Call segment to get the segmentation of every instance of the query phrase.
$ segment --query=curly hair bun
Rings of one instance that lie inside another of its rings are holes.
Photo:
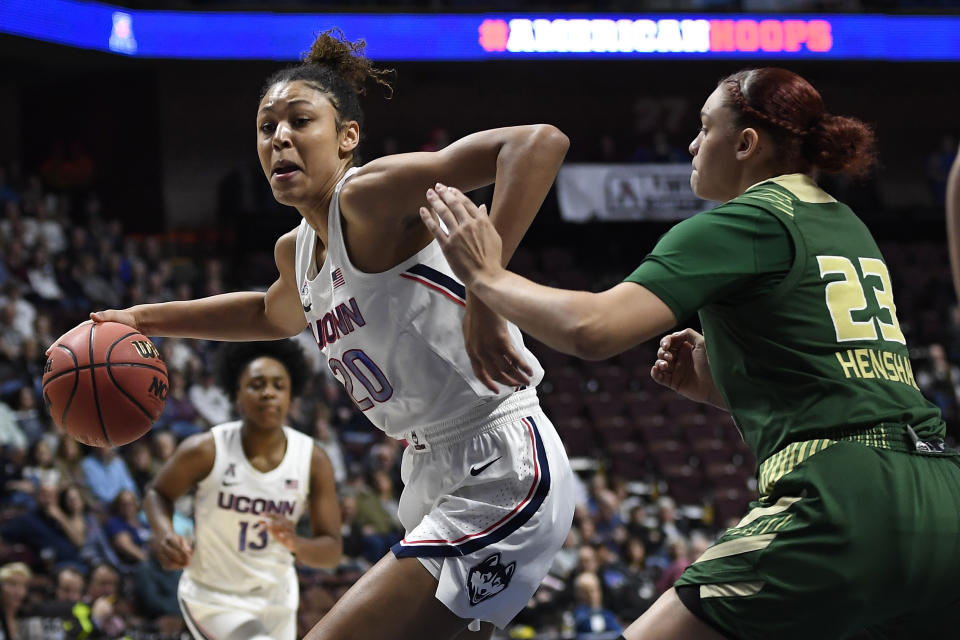
[[[812,128],[808,135],[806,147],[806,155],[815,166],[828,173],[838,173],[855,177],[861,176],[867,173],[875,161],[875,134],[870,126],[855,118],[825,114]]]
[[[363,39],[348,41],[340,29],[334,28],[323,32],[316,38],[310,49],[304,56],[304,63],[328,66],[348,82],[356,93],[365,94],[365,82],[370,79],[392,91],[392,87],[386,77],[392,73],[390,70],[377,69],[364,54],[366,43]]]

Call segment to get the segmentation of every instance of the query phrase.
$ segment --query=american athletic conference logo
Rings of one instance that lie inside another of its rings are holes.
[[[469,570],[467,584],[470,597],[470,605],[474,606],[498,594],[508,587],[516,568],[516,562],[512,562],[507,565],[501,564],[501,556],[499,552],[489,556],[479,564]]]

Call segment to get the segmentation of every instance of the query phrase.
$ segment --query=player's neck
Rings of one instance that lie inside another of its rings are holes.
[[[326,246],[330,205],[336,190],[336,186],[343,177],[348,169],[347,165],[342,165],[331,177],[330,181],[324,188],[320,197],[297,207],[299,213],[315,231],[322,243]]]
[[[258,429],[245,423],[242,428],[241,435],[244,451],[248,458],[258,454],[268,453],[277,447],[285,448],[286,444],[286,437],[282,429]]]

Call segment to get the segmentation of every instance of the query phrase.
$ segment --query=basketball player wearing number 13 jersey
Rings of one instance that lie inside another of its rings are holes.
[[[515,348],[534,369],[529,388],[501,387],[496,394],[475,377],[464,346],[462,328],[465,306],[465,289],[453,276],[435,241],[390,270],[372,275],[353,267],[345,249],[338,194],[357,169],[352,169],[339,181],[330,206],[326,255],[319,269],[315,255],[316,233],[305,220],[298,229],[295,261],[297,281],[306,318],[334,376],[340,380],[358,408],[388,436],[409,441],[402,460],[403,491],[398,515],[407,532],[392,552],[398,557],[416,557],[439,582],[436,595],[456,616],[491,622],[502,628],[522,609],[542,580],[568,532],[573,516],[572,475],[564,450],[553,426],[540,409],[534,387],[544,374],[534,356],[524,346],[518,328],[508,326]]]

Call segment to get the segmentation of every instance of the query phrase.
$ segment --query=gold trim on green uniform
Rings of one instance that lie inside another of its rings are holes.
[[[750,524],[759,518],[772,515],[783,512],[793,504],[799,501],[802,498],[791,496],[783,496],[774,505],[767,507],[760,507],[752,509],[734,528],[740,529]]]
[[[759,493],[761,497],[768,496],[778,480],[788,474],[804,461],[840,441],[853,442],[877,448],[887,449],[906,450],[902,441],[904,436],[904,426],[881,424],[867,429],[846,432],[838,431],[831,439],[816,439],[791,443],[765,460],[760,466],[758,475]]]
[[[730,556],[742,554],[763,549],[770,545],[776,537],[776,533],[739,538],[717,544],[707,549],[693,564]]]
[[[721,584],[705,584],[700,586],[700,598],[725,597],[742,597],[755,595],[760,592],[765,584],[763,580],[749,581]]]
[[[789,473],[805,460],[836,443],[834,439],[817,439],[792,443],[771,456],[760,465],[759,476],[759,496],[767,496],[778,480]]]
[[[820,188],[810,176],[800,173],[785,174],[768,180],[790,191],[796,198],[802,202],[818,204],[838,202],[835,198]]]

